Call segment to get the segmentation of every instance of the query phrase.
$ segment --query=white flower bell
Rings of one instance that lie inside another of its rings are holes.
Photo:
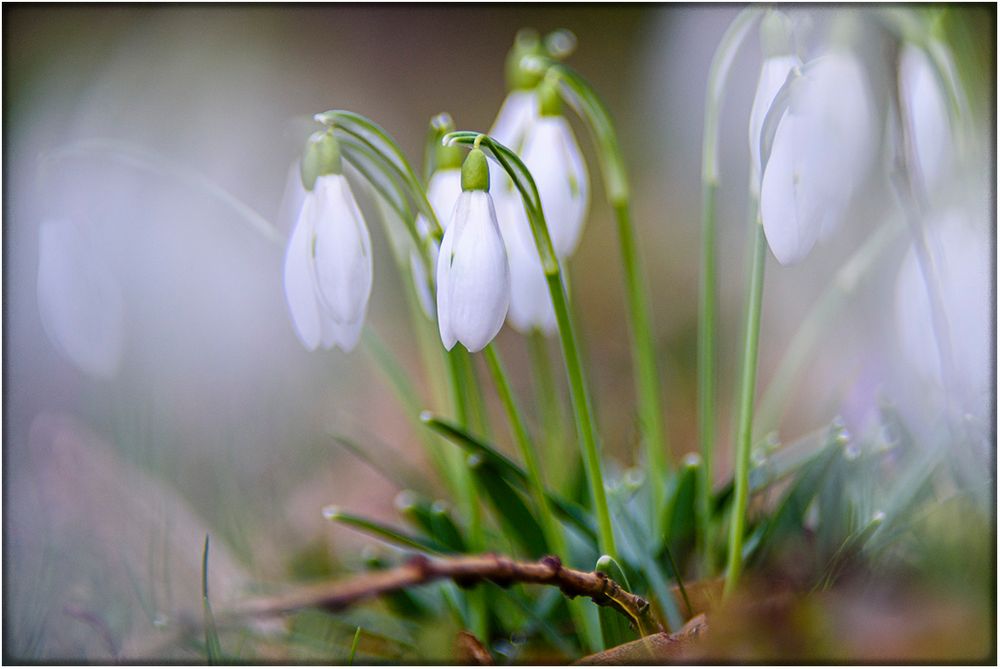
[[[989,227],[975,225],[965,210],[952,208],[928,220],[927,244],[944,311],[953,372],[964,411],[983,417],[987,416],[994,386],[991,379],[992,328],[991,289],[992,277]],[[945,390],[945,382],[940,365],[941,356],[925,279],[912,247],[902,262],[896,282],[895,308],[900,347],[907,363],[920,379]]]
[[[346,352],[352,350],[359,340],[372,287],[373,265],[369,232],[346,178],[342,173],[339,146],[332,134],[325,132],[311,136],[303,160],[303,180],[308,192],[287,248],[284,271],[285,290],[296,334],[309,351],[321,345],[327,349],[337,346]]]
[[[478,149],[472,149],[462,167],[462,191],[443,237],[437,269],[437,307],[440,336],[446,349],[450,350],[460,341],[471,353],[483,349],[498,333],[507,314],[510,298],[510,272],[493,202],[489,194],[489,172],[484,154]]]
[[[946,99],[939,78],[926,53],[916,46],[908,45],[903,48],[900,59],[899,83],[912,133],[914,147],[921,176],[927,189],[932,190],[951,171],[952,157],[952,139]]]
[[[111,378],[116,374],[124,345],[124,301],[120,285],[112,273],[99,259],[98,250],[79,225],[70,220],[55,219],[42,222],[39,229],[39,258],[37,282],[37,294],[39,314],[46,335],[61,354],[83,372],[98,378]]]
[[[529,129],[522,153],[523,161],[535,180],[552,243],[557,256],[563,260],[572,255],[579,243],[589,203],[589,179],[584,159],[566,118],[561,115],[561,101],[555,84],[545,81],[538,88],[540,118]]]
[[[759,195],[761,172],[761,157],[760,153],[761,137],[765,118],[777,94],[793,69],[801,66],[801,61],[795,53],[790,22],[786,14],[776,11],[769,11],[761,23],[761,41],[764,57],[749,117],[749,147],[751,158],[751,188]]]
[[[549,336],[556,332],[557,322],[545,275],[527,216],[519,195],[498,198],[496,203],[500,218],[502,233],[509,261],[511,277],[510,307],[507,318],[511,325],[522,334],[529,334],[536,329]]]
[[[780,264],[793,264],[803,259],[819,239],[828,237],[839,224],[853,195],[867,175],[874,156],[874,135],[871,103],[864,72],[860,63],[847,51],[835,50],[806,65],[801,78],[791,83],[789,102],[776,128],[770,153],[763,168],[760,196],[760,212],[769,246]]]

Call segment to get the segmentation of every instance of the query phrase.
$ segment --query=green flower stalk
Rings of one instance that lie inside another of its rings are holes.
[[[702,251],[700,285],[697,356],[698,398],[697,404],[699,445],[703,464],[696,508],[698,529],[697,536],[706,571],[710,573],[713,563],[710,536],[711,507],[714,461],[715,425],[715,328],[717,280],[716,261],[716,222],[715,199],[719,181],[718,155],[719,118],[725,82],[736,53],[761,10],[751,8],[743,11],[736,17],[725,33],[714,55],[709,71],[703,140],[702,169]]]
[[[583,363],[569,309],[568,301],[558,260],[550,237],[533,178],[519,158],[510,149],[480,133],[461,131],[445,135],[445,142],[472,145],[483,150],[501,166],[510,177],[521,195],[530,222],[556,315],[559,333],[584,464],[598,522],[599,547],[602,552],[613,557],[617,554],[615,539],[606,497],[595,418]]]
[[[641,437],[650,474],[652,512],[656,518],[662,517],[660,510],[665,500],[665,483],[669,465],[667,455],[668,449],[664,424],[662,395],[651,322],[648,294],[645,285],[644,274],[631,215],[631,198],[619,138],[607,107],[593,88],[581,75],[567,66],[550,60],[536,59],[538,66],[546,68],[546,81],[558,85],[559,92],[586,123],[598,151],[606,197],[614,212],[625,283],[627,310]]]

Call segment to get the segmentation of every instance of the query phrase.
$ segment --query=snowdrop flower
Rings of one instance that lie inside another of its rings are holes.
[[[66,219],[53,219],[42,222],[39,231],[39,259],[37,281],[37,295],[39,314],[46,335],[61,355],[86,374],[99,378],[112,378],[117,372],[124,344],[124,303],[121,287],[112,273],[100,260],[97,249],[80,225]]]
[[[973,226],[962,210],[951,209],[929,221],[927,241],[943,304],[952,360],[951,364],[965,410],[983,417],[987,415],[993,388],[991,381],[992,321],[990,243],[988,229]],[[896,284],[896,323],[902,352],[909,365],[921,379],[945,390],[939,351],[925,282],[914,249],[911,248],[901,265]]]
[[[507,314],[510,298],[510,272],[493,202],[489,194],[489,172],[484,154],[477,147],[469,153],[462,168],[462,190],[444,234],[437,269],[437,299],[439,331],[445,348],[450,350],[460,341],[471,353],[483,349],[498,333]]]
[[[943,176],[950,173],[952,156],[951,151],[952,143],[947,104],[938,76],[927,55],[922,49],[908,44],[903,50],[900,59],[899,84],[912,134],[917,163],[926,188],[931,191],[940,181]]]
[[[790,22],[786,14],[776,11],[769,11],[762,21],[760,38],[764,56],[749,119],[749,146],[751,157],[751,187],[759,195],[761,168],[761,135],[766,114],[771,107],[775,97],[793,69],[801,66],[801,61],[794,52]]]
[[[760,195],[760,212],[769,246],[779,262],[788,265],[802,260],[818,240],[828,237],[839,224],[851,198],[865,177],[874,156],[874,137],[871,103],[863,69],[855,57],[845,50],[837,49],[813,61],[803,69],[803,76],[791,83],[788,105],[777,125],[769,157],[765,157]]]
[[[310,352],[321,345],[327,349],[337,346],[346,352],[352,350],[359,340],[372,287],[373,265],[369,232],[342,169],[339,145],[331,132],[315,133],[308,142],[302,165],[302,179],[308,192],[287,248],[284,271],[285,290],[296,334]]]
[[[546,80],[539,87],[539,117],[529,130],[522,153],[523,162],[534,178],[555,252],[560,259],[568,258],[575,250],[580,240],[589,201],[589,180],[582,154],[566,118],[561,115],[561,100],[555,83]]]
[[[527,216],[519,196],[498,198],[496,202],[501,224],[501,229],[509,261],[511,280],[510,306],[507,319],[514,328],[523,334],[529,334],[536,329],[548,336],[556,333],[557,323],[546,279]]]

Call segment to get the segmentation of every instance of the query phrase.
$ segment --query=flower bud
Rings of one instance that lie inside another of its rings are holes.
[[[332,174],[341,174],[342,170],[341,153],[339,143],[330,130],[314,132],[307,142],[301,162],[301,174],[303,184],[308,191],[313,191],[317,177]]]

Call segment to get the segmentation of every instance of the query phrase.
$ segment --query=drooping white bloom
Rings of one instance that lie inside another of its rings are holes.
[[[908,45],[903,48],[900,60],[900,86],[912,133],[914,148],[921,176],[927,189],[932,190],[950,170],[952,159],[952,140],[946,100],[940,81],[926,53],[918,47]]]
[[[523,143],[526,133],[538,116],[538,108],[537,99],[533,90],[529,89],[511,90],[505,99],[500,109],[489,134],[502,144],[516,151]]]
[[[38,309],[44,331],[57,350],[81,371],[98,378],[111,378],[117,373],[124,344],[124,301],[120,285],[108,267],[101,263],[95,246],[79,225],[69,220],[53,219],[42,222],[39,229],[39,260],[37,282]]]
[[[507,196],[497,198],[496,203],[501,223],[500,227],[505,244],[509,261],[511,281],[510,306],[507,319],[514,328],[525,335],[537,329],[547,335],[555,334],[557,324],[554,309],[539,255],[522,202],[517,194]]]
[[[789,103],[778,124],[769,157],[763,169],[760,198],[760,211],[768,243],[776,258],[783,264],[792,264],[803,259],[819,239],[828,237],[839,224],[852,197],[866,176],[874,154],[873,122],[869,91],[862,65],[849,52],[838,50],[821,57],[806,67],[801,78],[792,84]]]
[[[373,265],[369,232],[346,178],[341,174],[327,174],[316,178],[314,189],[307,195],[286,252],[284,274],[285,290],[296,334],[310,352],[321,345],[327,349],[337,346],[346,352],[352,350],[358,342],[366,313],[373,280]]]
[[[589,202],[589,179],[583,156],[567,121],[563,116],[543,115],[537,119],[528,132],[522,153],[523,162],[532,174],[536,184],[555,252],[559,258],[565,259],[575,251],[581,236]]]
[[[437,306],[440,335],[446,349],[450,350],[460,341],[471,353],[483,349],[498,333],[506,316],[510,299],[510,270],[492,199],[486,190],[465,190],[459,197],[443,238],[437,269]]]
[[[304,204],[307,192],[302,182],[300,163],[296,161],[288,168],[285,187],[279,207],[275,226],[284,234],[288,234],[296,222]]]
[[[972,224],[962,210],[952,209],[929,221],[927,243],[947,324],[951,364],[964,410],[982,417],[986,415],[992,395],[991,370],[993,337],[991,325],[993,321],[991,292],[990,243],[988,230]],[[904,358],[920,379],[944,389],[939,346],[926,285],[915,251],[911,248],[900,268],[896,283],[896,324]]]
[[[751,186],[758,194],[760,186],[761,162],[760,148],[761,144],[761,134],[765,118],[777,93],[785,82],[792,69],[801,65],[799,58],[793,54],[784,54],[766,58],[762,64],[749,119],[749,147],[751,158]]]

